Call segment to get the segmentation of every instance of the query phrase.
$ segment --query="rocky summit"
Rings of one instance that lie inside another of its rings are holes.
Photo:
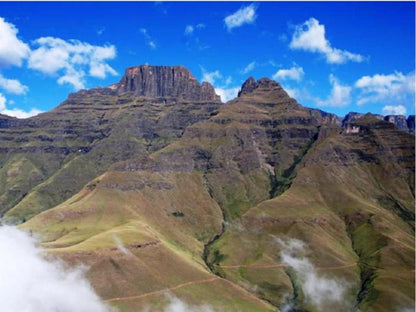
[[[193,77],[189,70],[182,66],[155,66],[144,65],[127,68],[125,74],[119,83],[109,87],[114,89],[120,94],[130,92],[137,96],[154,97],[152,98],[163,97],[170,97],[193,101],[219,101],[219,96],[215,93],[214,89],[209,83],[205,82],[201,84]]]
[[[0,212],[5,222],[16,224],[22,229],[38,235],[46,251],[73,266],[84,264],[88,265],[87,277],[102,300],[121,311],[162,310],[167,303],[166,293],[201,309],[229,311],[398,311],[414,306],[415,295],[414,200],[415,189],[414,116],[387,116],[353,113],[343,117],[303,106],[289,96],[279,83],[267,78],[246,80],[236,98],[223,104],[210,84],[198,82],[187,69],[181,66],[158,66],[142,65],[128,68],[120,81],[107,87],[75,92],[53,110],[25,120],[0,115]]]

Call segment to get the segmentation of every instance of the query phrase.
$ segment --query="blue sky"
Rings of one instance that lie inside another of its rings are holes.
[[[244,81],[251,75],[256,79],[267,77],[277,80],[301,104],[342,115],[352,111],[386,114],[415,114],[415,2],[120,2],[0,2],[0,113],[24,117],[52,109],[65,99],[69,93],[79,89],[106,86],[119,81],[127,67],[147,63],[153,65],[185,65],[198,80],[211,82],[224,100],[233,98]]]

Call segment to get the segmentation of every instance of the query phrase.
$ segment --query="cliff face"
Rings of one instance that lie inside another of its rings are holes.
[[[172,97],[192,101],[220,101],[219,96],[215,94],[214,88],[208,82],[199,83],[185,67],[181,66],[156,66],[143,65],[139,66],[131,67],[126,70],[125,74],[118,85],[112,87],[117,90],[118,94],[122,94],[127,92],[131,92],[135,95],[155,98],[158,97]]]

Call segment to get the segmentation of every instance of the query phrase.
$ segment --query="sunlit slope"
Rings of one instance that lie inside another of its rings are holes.
[[[100,296],[123,311],[135,311],[146,307],[161,308],[164,301],[167,305],[166,293],[171,293],[191,304],[200,305],[206,303],[210,305],[232,311],[272,311],[272,307],[240,287],[217,277],[210,272],[203,261],[203,246],[220,231],[222,222],[222,213],[216,202],[212,200],[204,185],[202,173],[197,171],[177,171],[169,164],[164,164],[148,159],[140,162],[144,167],[134,167],[136,162],[124,162],[91,182],[79,193],[60,205],[36,216],[22,226],[40,234],[44,247],[54,254],[73,264],[84,263],[90,266],[87,276]]]
[[[305,300],[295,274],[281,263],[281,246],[277,239],[299,239],[307,243],[306,256],[323,276],[333,277],[350,285],[344,301],[339,302],[335,309],[342,311],[358,307],[363,311],[390,311],[414,306],[414,162],[414,144],[411,136],[396,129],[390,124],[366,117],[354,123],[361,128],[359,134],[334,133],[317,141],[299,165],[291,188],[280,196],[263,202],[252,208],[240,219],[236,220],[227,227],[224,235],[212,246],[209,260],[219,274],[282,306],[287,296],[295,301],[298,308],[310,311],[326,310],[318,309]],[[327,311],[333,311],[334,306],[326,306]]]

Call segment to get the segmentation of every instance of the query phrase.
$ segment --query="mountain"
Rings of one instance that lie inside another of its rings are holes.
[[[318,110],[304,107],[291,98],[278,83],[267,78],[256,80],[249,78],[242,86],[237,98],[222,104],[209,83],[199,83],[185,67],[143,65],[129,68],[120,82],[107,87],[77,92],[52,111],[24,120],[0,116],[0,171],[1,211],[8,222],[22,222],[21,228],[39,233],[44,247],[70,264],[86,263],[89,267],[88,277],[98,294],[121,311],[135,311],[149,307],[160,311],[165,301],[164,292],[168,290],[180,299],[197,306],[206,305],[226,311],[389,311],[414,307],[414,137],[410,118],[351,113],[344,118]]]

